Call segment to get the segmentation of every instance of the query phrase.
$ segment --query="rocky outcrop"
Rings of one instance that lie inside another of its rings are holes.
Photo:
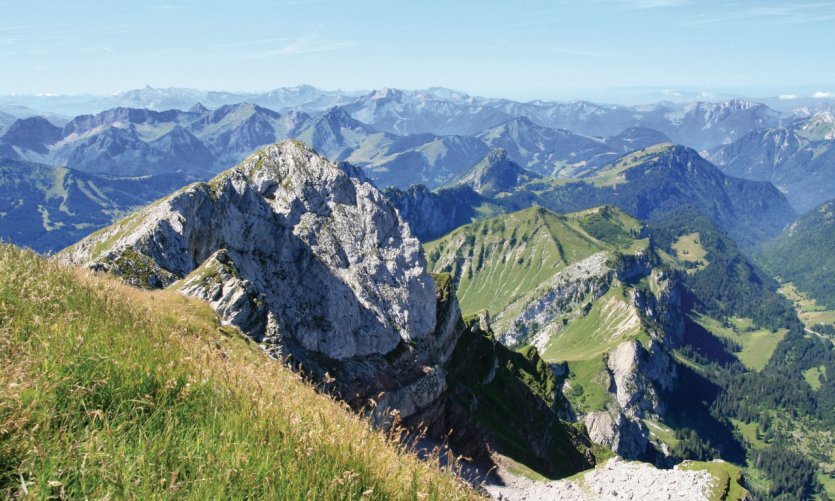
[[[410,226],[418,238],[424,242],[440,237],[460,226],[470,223],[478,216],[476,208],[485,203],[485,199],[468,186],[461,186],[443,189],[434,192],[422,185],[415,185],[406,190],[391,188],[385,190],[384,194],[398,210],[399,214]]]
[[[611,255],[607,252],[600,252],[568,266],[556,274],[531,295],[534,299],[523,298],[524,305],[511,305],[497,316],[497,330],[502,333],[500,338],[501,342],[509,346],[514,346],[529,338],[540,350],[551,335],[562,328],[566,323],[556,321],[562,318],[567,320],[582,315],[588,304],[602,296],[609,288],[614,271],[606,264]]]
[[[613,458],[604,464],[577,477],[549,482],[542,482],[506,475],[502,483],[488,484],[484,488],[496,499],[508,501],[527,500],[641,500],[645,501],[668,500],[695,501],[712,499],[713,487],[735,480],[713,475],[705,467],[686,464],[667,470],[657,469],[645,463],[631,462]],[[716,466],[721,469],[722,462]]]
[[[501,332],[501,341],[509,346],[513,346],[525,341],[531,342],[540,349],[544,348],[544,343],[571,320],[587,314],[592,302],[604,295],[616,280],[620,282],[629,281],[650,273],[651,268],[649,255],[645,253],[617,256],[610,252],[597,252],[584,259],[571,264],[563,269],[537,288],[535,292],[524,297],[500,313],[496,318],[497,331]]]
[[[509,158],[506,150],[499,148],[492,150],[489,154],[476,164],[467,172],[449,183],[450,186],[460,185],[469,186],[476,192],[484,196],[490,197],[502,192],[509,192],[525,182],[541,178],[541,176],[533,172],[525,170]]]
[[[237,326],[275,356],[295,363],[320,380],[336,379],[334,390],[354,407],[367,407],[373,398],[381,421],[393,410],[404,418],[435,401],[445,389],[443,368],[456,342],[447,317],[436,318],[435,290],[418,241],[379,191],[349,168],[328,161],[300,142],[288,141],[259,150],[236,167],[208,182],[191,185],[136,214],[83,240],[60,254],[62,260],[118,274],[133,284],[148,287],[177,287],[182,293],[208,301],[224,322]]]
[[[511,346],[529,343],[544,352],[552,339],[561,335],[561,331],[589,314],[592,308],[600,308],[600,316],[618,320],[607,328],[605,344],[612,344],[602,354],[605,369],[595,380],[609,395],[609,402],[604,410],[591,411],[578,417],[586,425],[590,438],[596,443],[606,445],[623,457],[634,459],[651,456],[650,432],[642,420],[659,418],[666,411],[665,396],[672,388],[677,369],[669,351],[683,340],[684,317],[680,285],[664,272],[652,265],[655,261],[652,247],[633,254],[597,253],[564,268],[530,294],[511,305],[497,316],[496,325],[502,342]],[[624,298],[606,296],[613,287],[624,288]],[[567,418],[578,418],[576,411],[563,414]],[[567,381],[563,391],[571,391]]]
[[[649,445],[649,432],[646,426],[639,421],[628,418],[622,409],[615,407],[611,407],[604,411],[590,412],[584,416],[583,421],[591,440],[595,443],[607,446],[622,457],[635,458],[643,456],[646,452]]]
[[[661,398],[661,392],[670,390],[675,376],[675,366],[670,356],[662,349],[660,340],[650,339],[648,349],[636,340],[625,341],[607,354],[606,365],[610,375],[612,392],[619,407],[630,417],[642,417],[646,415],[659,415],[664,413],[664,404]]]

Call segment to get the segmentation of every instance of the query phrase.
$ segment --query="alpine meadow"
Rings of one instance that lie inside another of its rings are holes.
[[[631,0],[403,3],[368,0],[53,2],[0,2],[0,263],[0,499],[531,500],[825,501],[835,497],[835,51],[835,1]]]

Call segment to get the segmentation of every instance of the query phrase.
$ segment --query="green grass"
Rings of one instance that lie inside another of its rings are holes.
[[[835,290],[832,286],[835,281],[835,240],[832,236],[835,225],[835,201],[830,200],[803,215],[778,239],[766,245],[759,257],[761,265],[774,276],[779,276],[784,282],[793,284],[804,295],[831,310],[835,310]]]
[[[680,442],[675,436],[675,431],[668,426],[658,421],[649,419],[643,419],[642,421],[646,424],[652,437],[672,448]]]
[[[677,259],[682,262],[691,263],[693,267],[688,267],[687,273],[692,274],[705,269],[709,263],[706,258],[707,252],[700,244],[700,234],[697,232],[680,236],[672,246],[673,251],[675,251]]]
[[[175,128],[176,124],[172,123],[167,123],[160,125],[156,125],[140,124],[136,125],[136,131],[142,140],[148,142],[154,141],[169,133]]]
[[[604,385],[608,382],[608,376],[603,358],[602,356],[594,359],[576,361],[569,363],[568,381],[572,387],[565,394],[574,409],[579,412],[601,411],[606,409],[606,405],[610,402],[611,398]]]
[[[829,475],[819,471],[818,476],[819,481],[830,498],[835,498],[835,478]]]
[[[495,314],[519,297],[532,290],[570,263],[580,260],[601,250],[605,245],[590,236],[576,224],[572,225],[564,217],[540,208],[534,208],[464,226],[443,238],[426,244],[425,248],[431,270],[436,272],[449,271],[457,280],[457,293],[463,312],[468,315],[484,308]]]
[[[807,417],[802,417],[785,410],[776,410],[768,412],[770,419],[769,433],[758,433],[759,426],[756,422],[748,423],[735,419],[730,420],[749,447],[747,466],[744,471],[746,483],[751,489],[764,493],[769,491],[772,487],[771,481],[764,472],[756,467],[757,450],[763,450],[775,444],[784,444],[787,439],[791,442],[792,448],[818,463],[818,477],[825,489],[831,489],[835,484],[828,476],[826,472],[835,471],[835,437],[828,428],[821,428],[819,423]],[[827,486],[827,478],[831,483]],[[774,438],[766,439],[769,435]]]
[[[688,461],[679,466],[681,469],[686,470],[707,471],[716,479],[710,497],[712,501],[738,500],[749,499],[749,494],[743,485],[743,479],[741,469],[729,463],[721,461],[708,462],[692,461]]]
[[[605,250],[621,250],[635,252],[646,248],[647,241],[633,238],[640,230],[640,222],[611,207],[604,207],[576,213],[560,215],[539,207],[524,210],[467,225],[438,240],[424,245],[431,272],[451,272],[455,279],[459,301],[465,316],[486,308],[495,316],[510,304],[534,290],[538,286],[568,265]]]
[[[822,305],[818,304],[816,300],[812,299],[806,294],[801,292],[791,283],[786,283],[778,290],[794,304],[799,317],[806,327],[812,329],[815,324],[822,323],[831,324],[835,325],[835,310],[831,310]]]
[[[824,366],[819,366],[817,367],[813,367],[803,372],[804,378],[813,390],[817,391],[821,387],[820,376],[826,377],[826,371]]]
[[[687,357],[678,350],[674,350],[673,353],[674,359],[678,362],[686,366],[700,374],[704,375],[709,369],[709,367],[702,365],[691,359]]]
[[[736,429],[741,433],[745,441],[754,446],[760,448],[764,448],[769,444],[758,437],[758,423],[748,423],[735,419],[730,419]]]
[[[729,339],[740,344],[743,350],[734,354],[748,369],[758,371],[764,368],[777,346],[787,333],[787,329],[781,329],[777,331],[771,331],[767,329],[754,329],[752,319],[734,317],[730,318],[730,326],[724,326],[718,321],[710,317],[696,314],[692,318],[703,327],[715,335]]]
[[[598,187],[606,187],[615,186],[626,182],[624,172],[632,167],[643,164],[655,156],[665,152],[673,146],[672,144],[658,144],[624,156],[610,166],[600,171],[588,180],[592,184]]]
[[[471,498],[477,495],[449,474],[418,460],[336,401],[317,393],[293,372],[265,356],[259,348],[232,329],[221,327],[210,307],[170,291],[149,292],[131,288],[112,279],[65,267],[11,246],[1,246],[0,255],[0,365],[0,497],[62,498],[207,499],[372,499]]]
[[[835,132],[835,124],[822,117],[813,117],[810,121],[796,132],[801,137],[814,141],[819,141],[828,139],[832,139],[832,137]]]
[[[493,326],[500,335],[508,322],[533,299],[543,294],[550,285],[549,280],[566,266],[601,252],[615,260],[620,254],[647,252],[648,239],[639,239],[643,224],[610,205],[563,215],[536,207],[465,226],[440,239],[424,245],[430,270],[449,273],[457,287],[457,295],[465,315],[487,308],[495,319]],[[569,361],[568,383],[571,387],[566,396],[575,409],[581,412],[604,410],[611,399],[603,355],[625,341],[633,338],[643,342],[649,340],[630,296],[632,285],[614,285],[603,297],[596,299],[588,312],[575,318],[566,311],[556,322],[572,317],[565,327],[556,332],[554,324],[539,327],[551,329],[552,335],[541,356],[547,362]],[[652,289],[646,280],[642,286]],[[495,428],[501,430],[500,426],[490,423]]]
[[[552,362],[567,361],[588,360],[609,351],[627,339],[638,337],[641,332],[641,320],[631,303],[626,289],[622,287],[611,287],[607,293],[594,302],[588,314],[573,321],[550,337],[543,353],[543,358]]]
[[[563,406],[564,402],[556,391],[558,382],[551,368],[541,360],[535,348],[527,347],[519,351],[513,351],[497,342],[492,332],[483,332],[477,326],[477,318],[471,315],[460,324],[463,332],[452,355],[448,377],[453,408],[460,407],[496,440],[491,446],[498,452],[552,479],[561,478],[592,466],[589,460],[588,440],[581,426],[564,422],[556,417],[555,408]]]
[[[530,468],[525,465],[510,458],[503,458],[503,461],[507,463],[505,467],[508,471],[514,475],[537,481],[546,482],[550,480],[549,478]]]

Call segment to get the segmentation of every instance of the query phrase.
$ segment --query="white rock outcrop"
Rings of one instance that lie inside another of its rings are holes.
[[[541,482],[520,477],[504,478],[504,485],[486,485],[485,489],[495,499],[506,501],[572,501],[589,500],[694,501],[709,500],[714,484],[719,481],[705,470],[688,470],[677,467],[673,469],[658,469],[649,464],[625,461],[618,458],[612,458],[604,464],[577,477],[549,482]]]
[[[616,285],[646,280],[654,292],[633,288],[624,302],[603,305],[604,312],[607,307],[629,309],[626,318],[610,334],[613,338],[624,338],[605,353],[605,369],[598,378],[611,397],[606,409],[580,416],[572,412],[565,415],[567,419],[579,419],[583,421],[593,442],[607,446],[620,455],[629,459],[644,458],[652,446],[649,430],[642,419],[657,419],[665,413],[664,394],[672,389],[676,371],[670,352],[683,338],[684,319],[679,286],[661,271],[654,267],[650,250],[629,255],[600,252],[567,266],[537,288],[534,293],[522,298],[500,313],[494,326],[502,343],[511,346],[528,341],[544,352],[548,343],[572,322],[588,314],[594,303]],[[641,330],[650,340],[641,342],[623,333]],[[563,391],[571,389],[567,384]]]
[[[324,359],[322,370],[345,369],[351,395],[420,387],[418,394],[400,391],[404,413],[412,412],[436,398],[445,388],[437,374],[455,343],[445,328],[435,340],[436,309],[435,286],[427,271],[420,244],[387,200],[351,166],[332,163],[301,142],[287,141],[259,150],[236,167],[224,172],[208,183],[195,183],[61,252],[59,260],[115,273],[132,284],[148,287],[175,286],[185,294],[207,301],[225,322],[236,325],[278,357],[293,356],[307,368]],[[395,409],[402,403],[391,396],[387,401]],[[360,371],[366,380],[350,377]]]

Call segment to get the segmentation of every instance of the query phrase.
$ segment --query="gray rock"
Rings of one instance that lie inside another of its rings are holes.
[[[485,490],[495,499],[514,500],[534,499],[541,500],[603,500],[622,499],[659,500],[674,499],[684,501],[709,500],[713,486],[721,480],[703,470],[691,470],[677,467],[673,469],[657,469],[647,463],[631,462],[616,458],[612,458],[602,465],[576,476],[560,480],[545,482],[514,476],[505,471],[501,473],[502,483],[485,485]]]
[[[599,252],[566,267],[540,286],[532,296],[521,299],[500,313],[494,325],[501,341],[510,346],[529,341],[543,351],[553,335],[557,335],[566,325],[589,312],[593,303],[618,283],[630,283],[645,278],[652,286],[654,294],[637,288],[631,290],[629,306],[634,313],[633,318],[651,338],[645,345],[631,338],[620,342],[606,354],[606,370],[599,375],[611,401],[607,410],[579,416],[586,426],[590,437],[595,443],[604,444],[623,457],[633,459],[645,457],[652,446],[649,431],[641,419],[656,419],[666,412],[664,394],[671,390],[677,372],[669,351],[682,341],[684,330],[680,285],[652,266],[651,251],[616,256],[608,252]],[[577,419],[573,412],[565,412],[565,419]],[[567,383],[563,391],[571,389]]]
[[[435,400],[445,390],[444,367],[458,338],[450,318],[436,319],[435,288],[419,244],[395,210],[372,184],[322,157],[300,142],[287,141],[258,151],[236,167],[223,173],[208,183],[193,184],[62,252],[60,260],[112,272],[144,287],[173,286],[185,294],[207,301],[225,322],[237,326],[278,357],[289,357],[314,373],[340,372],[338,392],[358,407],[374,397],[382,414],[390,407],[406,417]],[[446,314],[454,316],[457,306]]]

